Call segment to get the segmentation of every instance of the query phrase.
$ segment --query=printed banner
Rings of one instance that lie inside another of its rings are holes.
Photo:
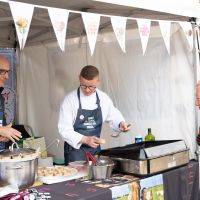
[[[52,8],[48,8],[48,12],[51,20],[56,37],[58,41],[58,43],[62,51],[66,50],[65,49],[65,45],[66,35],[67,25],[68,21],[69,11],[68,11],[64,9]]]
[[[160,200],[164,200],[164,191],[163,182],[163,178],[162,174],[160,174],[148,178],[142,179],[140,181],[140,187],[141,195],[141,199],[151,199]]]
[[[193,48],[193,35],[192,26],[190,22],[179,22],[179,23],[182,28],[184,32],[189,45],[191,51]]]
[[[21,50],[24,48],[28,34],[30,26],[30,25],[32,18],[34,7],[34,5],[30,4],[23,3],[17,2],[9,1],[9,3],[11,11],[15,24],[16,30],[18,37],[19,45]]]
[[[92,56],[93,54],[97,38],[99,26],[100,20],[100,16],[99,14],[87,13],[82,13],[82,16],[85,28],[86,31],[89,44],[91,53]]]
[[[160,28],[163,38],[165,45],[169,54],[170,54],[170,38],[171,26],[171,22],[167,21],[159,21]]]
[[[125,47],[125,36],[126,26],[127,18],[123,17],[113,16],[112,18],[111,16],[111,21],[113,29],[119,44],[123,52],[126,52]]]
[[[146,49],[150,33],[150,29],[151,21],[147,19],[137,19],[138,28],[141,40],[143,52],[144,55],[146,50]]]

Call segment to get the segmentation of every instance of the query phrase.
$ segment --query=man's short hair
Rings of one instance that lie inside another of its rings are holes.
[[[88,66],[83,67],[81,71],[80,76],[87,80],[91,80],[94,79],[94,78],[99,76],[99,71],[96,67],[91,65],[86,65]]]

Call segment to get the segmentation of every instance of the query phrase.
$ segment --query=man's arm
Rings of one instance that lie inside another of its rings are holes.
[[[70,145],[75,148],[78,149],[80,148],[81,144],[80,142],[83,136],[84,135],[79,134],[78,132],[74,131],[73,125],[77,114],[77,112],[75,108],[73,108],[73,103],[75,103],[71,99],[71,97],[66,97],[63,102],[60,108],[60,111],[58,125],[59,133],[63,139],[65,141]]]

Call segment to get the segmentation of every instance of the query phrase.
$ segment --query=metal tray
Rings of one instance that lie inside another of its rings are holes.
[[[123,147],[119,147],[105,150],[102,150],[100,154],[108,156],[115,162],[115,171],[122,173],[129,173],[143,176],[144,175],[149,175],[157,173],[176,167],[189,163],[189,150],[185,144],[184,140],[166,140],[164,141],[143,142],[135,144],[127,145]]]

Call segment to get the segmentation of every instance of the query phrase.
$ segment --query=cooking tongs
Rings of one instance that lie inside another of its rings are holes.
[[[94,156],[89,152],[85,151],[85,149],[81,147],[80,149],[84,152],[87,163],[90,163],[88,162],[92,161],[92,164],[95,165],[97,164],[97,160],[95,156]]]
[[[112,132],[111,137],[117,137],[121,134],[120,133],[124,132],[120,130],[119,131],[115,131],[115,133],[113,133]],[[128,128],[132,125],[130,124],[128,124],[127,127]]]

